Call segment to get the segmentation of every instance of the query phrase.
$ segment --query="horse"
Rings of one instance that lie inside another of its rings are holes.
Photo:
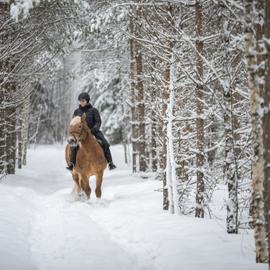
[[[91,132],[86,122],[86,116],[84,113],[81,117],[79,116],[74,117],[70,122],[68,143],[65,149],[65,155],[67,164],[69,164],[71,151],[70,148],[71,145],[75,146],[79,145],[79,149],[76,156],[76,164],[72,171],[72,177],[75,183],[74,191],[76,190],[78,196],[82,188],[89,200],[91,191],[89,184],[89,180],[90,176],[96,176],[96,186],[95,193],[97,198],[101,198],[102,194],[101,188],[102,184],[104,171],[107,166],[107,161],[106,161],[102,147]]]

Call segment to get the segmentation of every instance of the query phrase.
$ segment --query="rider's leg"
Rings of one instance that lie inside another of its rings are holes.
[[[117,167],[113,164],[112,157],[110,149],[110,145],[108,141],[106,139],[101,131],[100,131],[95,134],[95,136],[96,138],[102,141],[102,145],[105,157],[108,163],[110,169],[113,169]]]
[[[76,157],[78,149],[78,146],[70,146],[70,152],[71,150],[70,157],[70,162],[68,167],[66,168],[70,170],[71,170],[75,167],[76,163]]]

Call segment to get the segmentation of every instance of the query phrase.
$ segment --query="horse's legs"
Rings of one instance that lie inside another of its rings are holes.
[[[74,173],[72,173],[73,181],[74,179],[75,185],[76,193],[79,194],[81,187],[80,189],[79,176],[76,172],[76,174]]]
[[[90,198],[91,190],[90,186],[89,185],[89,178],[87,176],[83,175],[81,177],[81,184],[82,188],[84,191],[87,197],[88,200]]]
[[[102,193],[101,189],[103,178],[103,171],[100,171],[100,172],[96,174],[96,186],[95,193],[97,198],[101,198]]]

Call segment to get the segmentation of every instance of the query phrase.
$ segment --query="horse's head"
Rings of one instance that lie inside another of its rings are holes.
[[[78,143],[84,140],[86,136],[88,131],[88,127],[85,118],[86,120],[86,115],[84,114],[83,113],[82,117],[78,116],[75,117],[71,120],[69,128],[69,135],[68,142],[69,144],[74,146],[78,145]]]

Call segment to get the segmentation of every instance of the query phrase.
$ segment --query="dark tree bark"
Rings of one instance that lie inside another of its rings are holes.
[[[264,134],[263,138],[264,150],[264,158],[265,162],[264,167],[264,174],[265,180],[264,178],[265,200],[265,210],[266,228],[268,244],[268,258],[269,270],[270,268],[270,261],[269,257],[270,251],[270,109],[269,111],[270,105],[270,46],[269,42],[270,38],[270,0],[265,0],[265,25],[264,29],[265,33],[265,37],[268,42],[265,42],[266,51],[265,64],[265,78],[264,101],[264,105],[265,111],[264,109],[263,126]]]
[[[134,45],[135,69],[136,73],[135,74],[135,86],[137,94],[137,102],[136,106],[138,111],[138,119],[137,117],[138,125],[138,141],[139,163],[139,169],[142,173],[146,171],[146,167],[145,136],[145,112],[144,95],[143,68],[143,64],[142,45],[136,38],[134,41]],[[135,32],[135,36],[139,38],[140,36],[140,24],[139,22],[142,15],[142,9],[143,8],[139,7],[136,13],[136,19]]]
[[[203,171],[205,159],[204,152],[204,107],[203,100],[204,98],[202,80],[203,82],[203,61],[202,57],[203,51],[203,41],[201,40],[203,31],[203,11],[202,6],[199,0],[197,0],[195,6],[196,28],[196,33],[197,37],[196,44],[196,60],[197,78],[199,82],[196,88],[196,109],[197,117],[196,121],[197,141],[196,168],[197,166],[197,179],[196,202],[195,217],[199,217],[204,218],[204,189],[205,191],[204,182],[204,173]]]

